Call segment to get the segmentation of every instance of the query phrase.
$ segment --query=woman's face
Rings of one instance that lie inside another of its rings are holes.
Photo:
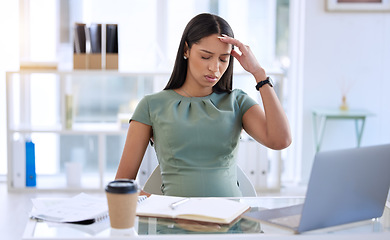
[[[202,38],[198,43],[192,45],[191,49],[187,49],[184,54],[188,59],[188,63],[186,80],[186,84],[191,84],[191,88],[212,88],[219,80],[226,70],[229,65],[230,55],[232,48],[231,44],[227,44],[220,41],[217,34],[214,34],[207,37]]]

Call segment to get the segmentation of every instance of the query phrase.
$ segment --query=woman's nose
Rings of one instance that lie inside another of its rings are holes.
[[[213,72],[217,72],[219,69],[219,62],[217,61],[211,61],[209,65],[209,70]]]

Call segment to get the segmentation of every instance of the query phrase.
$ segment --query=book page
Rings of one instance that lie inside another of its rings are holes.
[[[152,216],[159,217],[176,218],[200,221],[222,223],[228,224],[244,212],[249,209],[249,206],[243,203],[223,198],[189,198],[189,201],[179,205],[173,210],[170,206],[171,204],[185,198],[157,195],[153,195],[137,206],[137,215],[142,216]]]

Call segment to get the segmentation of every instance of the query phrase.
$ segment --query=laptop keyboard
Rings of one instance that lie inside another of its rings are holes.
[[[279,225],[291,227],[289,228],[298,228],[300,221],[301,215],[294,215],[290,216],[271,219],[268,221]]]

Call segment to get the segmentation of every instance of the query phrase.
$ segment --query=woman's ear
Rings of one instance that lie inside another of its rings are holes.
[[[187,42],[185,42],[184,51],[184,57],[188,58],[189,56],[189,48]]]

